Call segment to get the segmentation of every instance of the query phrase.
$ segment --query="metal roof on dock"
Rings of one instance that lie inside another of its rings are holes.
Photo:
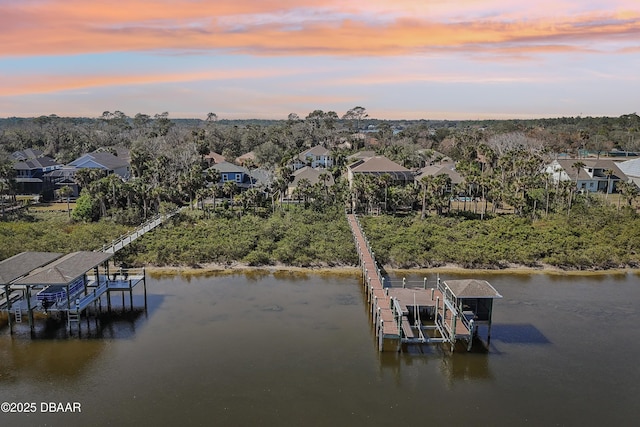
[[[40,252],[23,252],[1,261],[0,262],[0,284],[6,285],[26,275],[32,271],[38,268],[48,264],[62,256],[62,253]]]
[[[15,282],[16,285],[64,285],[70,283],[83,275],[88,271],[110,259],[113,255],[112,253],[96,252],[75,252],[66,255],[34,271],[30,274]]]
[[[464,279],[460,280],[447,280],[442,283],[450,290],[454,297],[459,298],[476,298],[497,299],[502,297],[488,281],[475,279]]]

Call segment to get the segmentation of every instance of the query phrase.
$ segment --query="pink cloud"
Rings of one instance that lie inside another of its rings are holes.
[[[0,5],[0,56],[56,55],[119,51],[194,50],[220,50],[257,55],[400,55],[450,49],[496,52],[512,49],[531,52],[572,50],[595,45],[611,38],[631,42],[637,39],[640,32],[640,8],[636,2],[620,1],[609,3],[609,9],[595,7],[588,2],[554,1],[553,15],[545,7],[551,0],[541,0],[528,6],[495,0],[466,0],[456,2],[456,8],[443,1],[420,2],[405,0],[362,2],[306,1],[303,8],[294,0],[219,1],[215,2],[130,0],[125,8],[106,1],[50,0],[34,2],[15,2]],[[579,10],[577,15],[567,13]],[[566,16],[556,14],[567,11]]]
[[[239,79],[253,79],[292,75],[300,71],[292,69],[284,70],[273,70],[265,69],[255,70],[241,69],[237,70],[214,71],[208,72],[191,72],[170,74],[152,73],[138,74],[127,74],[105,75],[98,74],[88,75],[52,75],[0,76],[0,97],[17,96],[31,94],[51,93],[64,91],[77,90],[96,87],[138,85],[200,81]]]

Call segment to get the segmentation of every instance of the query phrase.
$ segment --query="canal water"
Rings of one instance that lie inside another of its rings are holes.
[[[525,426],[636,426],[640,415],[640,314],[640,280],[636,274],[584,276],[514,275],[442,275],[446,278],[480,277],[489,280],[504,298],[496,302],[490,351],[450,353],[448,347],[409,348],[405,353],[378,353],[358,277],[256,273],[193,278],[176,277],[148,279],[148,312],[116,313],[98,323],[83,324],[83,336],[67,339],[55,325],[38,329],[38,339],[31,340],[23,331],[11,338],[6,327],[0,328],[0,402],[36,403],[36,413],[0,413],[1,426],[76,425],[338,426],[440,425]],[[81,413],[49,411],[49,402],[80,405]],[[421,282],[423,277],[413,276],[407,280]],[[141,294],[133,301],[141,306]]]

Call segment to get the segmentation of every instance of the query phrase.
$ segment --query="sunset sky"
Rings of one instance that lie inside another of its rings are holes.
[[[640,0],[182,0],[129,0],[125,2],[94,0],[0,0],[0,117],[48,115],[98,117],[102,112],[119,110],[129,115],[168,112],[171,118],[188,117],[205,118],[210,111],[226,119],[247,118],[285,119],[292,111],[303,117],[315,109],[337,112],[340,116],[353,106],[363,106],[374,119],[446,119],[523,118],[569,116],[615,116],[640,111]]]

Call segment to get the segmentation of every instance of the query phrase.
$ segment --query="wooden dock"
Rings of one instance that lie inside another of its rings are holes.
[[[426,278],[422,283],[422,287],[408,287],[404,279],[401,286],[395,286],[382,276],[380,267],[375,260],[375,255],[355,214],[347,214],[347,219],[352,231],[362,270],[363,283],[378,344],[379,351],[393,350],[400,351],[403,344],[431,344],[448,343],[452,352],[458,341],[464,341],[469,351],[481,323],[488,325],[487,344],[490,338],[491,314],[494,299],[501,297],[489,283],[483,280],[457,280],[441,281],[439,276],[434,286],[428,288]]]
[[[125,235],[113,240],[111,243],[102,247],[102,252],[109,253],[115,253],[127,246],[140,237],[150,231],[161,225],[162,223],[170,218],[181,210],[177,209],[166,214],[159,214],[155,216],[139,226],[134,230]]]
[[[155,229],[184,208],[180,208],[165,214],[159,214],[145,222],[131,232],[92,252],[79,252],[63,255],[59,253],[31,252],[24,252],[0,262],[0,312],[6,312],[9,328],[12,334],[14,324],[22,323],[23,315],[27,317],[32,334],[34,330],[34,312],[55,313],[66,316],[69,333],[75,323],[80,329],[80,317],[94,306],[99,312],[102,304],[102,297],[106,295],[107,309],[111,310],[111,292],[118,292],[122,293],[122,306],[125,307],[125,293],[129,292],[129,305],[133,309],[133,289],[139,282],[143,284],[145,297],[144,304],[147,309],[145,269],[130,271],[121,269],[115,274],[109,273],[109,260],[117,251],[121,250],[145,234]]]

